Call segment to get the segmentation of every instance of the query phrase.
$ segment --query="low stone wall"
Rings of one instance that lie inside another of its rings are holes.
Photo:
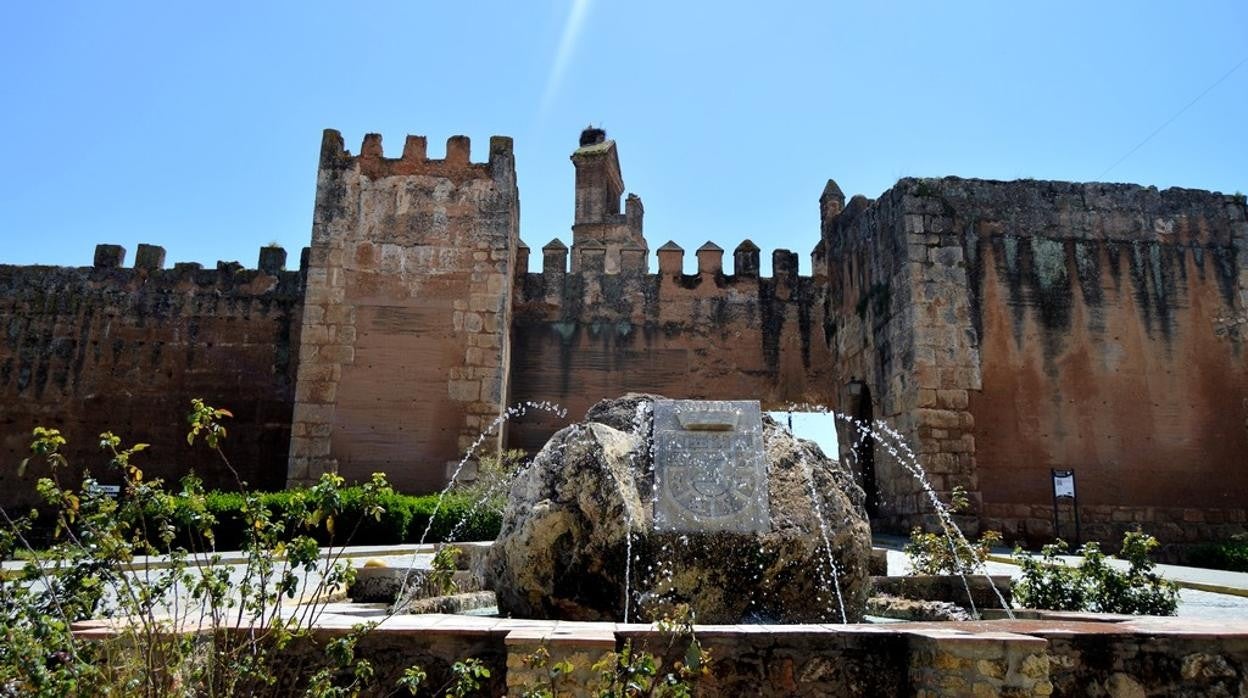
[[[1248,688],[1248,623],[1216,623],[1170,618],[1149,618],[1032,612],[1033,620],[839,625],[754,625],[696,626],[697,638],[712,655],[711,672],[697,683],[696,695],[979,696],[1045,696],[1244,695]],[[549,655],[548,665],[567,659],[576,669],[554,682],[557,695],[586,695],[600,677],[593,665],[628,642],[669,662],[684,658],[685,645],[647,625],[541,621],[453,616],[398,616],[385,621],[360,650],[360,655],[374,660],[383,674],[415,663],[433,662],[431,675],[458,659],[479,657],[494,669],[494,695],[550,684],[548,670],[533,666],[532,658],[542,647]],[[347,628],[359,619],[328,614],[323,621],[328,633]]]
[[[1171,618],[1108,616],[1030,611],[1028,620],[840,625],[696,625],[697,640],[712,654],[710,672],[698,681],[694,695],[977,696],[1248,696],[1248,622],[1218,622]],[[358,644],[356,656],[374,662],[381,695],[390,689],[408,666],[421,665],[435,687],[446,682],[454,662],[476,657],[492,672],[481,694],[501,696],[540,687],[553,688],[556,695],[590,695],[601,677],[601,662],[630,642],[634,649],[651,652],[663,662],[661,672],[683,658],[687,645],[648,625],[508,619],[445,615],[409,615],[387,618]],[[321,615],[315,639],[290,649],[292,667],[332,637],[349,632],[364,618],[332,611]],[[82,624],[81,636],[103,640],[108,631],[97,624]],[[573,669],[552,679],[549,667],[567,659]],[[533,660],[545,654],[545,666]]]
[[[1012,601],[1011,578],[1005,575],[968,575],[964,577],[957,575],[907,575],[903,576],[872,576],[873,593],[909,599],[948,602],[966,607],[973,603],[975,609],[1002,608],[1002,598],[1007,602]]]
[[[1099,695],[1126,696],[1164,695],[1171,696],[1248,696],[1248,636],[1218,622],[1188,623],[1179,628],[1172,622],[1143,619],[1124,624],[1110,624],[1073,633],[1056,628],[1037,628],[1030,634],[1047,640],[1051,658],[1049,672],[1056,695],[1069,696]]]
[[[1105,550],[1117,550],[1126,531],[1142,530],[1176,549],[1183,545],[1213,540],[1225,540],[1248,531],[1248,511],[1234,508],[1142,507],[1099,505],[1080,505],[1079,542],[1098,541]],[[1014,504],[984,503],[980,528],[1001,531],[1007,541],[1018,541],[1033,544],[1049,542],[1055,537],[1072,543],[1076,537],[1074,514],[1067,505],[1060,512],[1060,530],[1054,527],[1052,504]]]

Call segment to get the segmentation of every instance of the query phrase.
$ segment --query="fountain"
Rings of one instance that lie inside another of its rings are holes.
[[[1234,694],[1224,689],[1243,677],[1248,658],[1240,649],[1248,628],[1231,627],[1233,641],[1210,640],[1223,631],[1159,619],[1023,610],[1025,620],[860,625],[872,581],[867,575],[870,541],[862,493],[849,470],[761,413],[757,401],[674,401],[646,394],[598,402],[582,420],[556,433],[531,463],[515,474],[497,541],[465,544],[456,578],[468,581],[459,594],[414,599],[431,578],[414,574],[410,598],[384,608],[346,603],[319,617],[318,630],[326,639],[367,619],[378,624],[359,654],[392,668],[416,661],[446,682],[470,658],[493,672],[489,695],[600,694],[604,681],[629,682],[643,668],[662,672],[662,680],[693,678],[699,695],[1142,695],[1147,687],[1168,694],[1197,680],[1202,694]],[[963,543],[946,507],[927,480],[914,452],[887,423],[853,420],[834,413],[860,437],[867,435],[917,479],[941,521],[950,547]],[[927,602],[972,592],[965,569],[938,588],[920,578],[917,595],[896,597]],[[975,620],[976,606],[1009,608],[995,586],[981,589],[968,612],[948,602],[944,620]],[[478,580],[492,588],[497,608],[452,605],[456,597],[492,597],[467,588]],[[502,415],[491,428],[532,409],[562,413],[556,405],[532,403]],[[697,625],[683,625],[692,616],[672,611],[687,604]],[[704,670],[687,671],[691,656]],[[410,570],[398,570],[406,587]]]
[[[429,667],[445,682],[470,657],[493,672],[488,695],[599,695],[606,680],[624,686],[642,670],[655,671],[700,695],[1116,695],[1171,694],[1194,686],[1201,695],[1233,695],[1248,666],[1242,646],[1248,627],[1206,627],[1169,619],[1023,610],[1017,623],[995,585],[972,589],[967,576],[884,578],[904,582],[883,591],[875,579],[874,614],[887,596],[892,617],[973,622],[861,624],[872,580],[866,575],[871,544],[862,493],[849,470],[761,413],[757,402],[671,401],[649,394],[598,402],[582,420],[556,433],[528,466],[515,472],[500,534],[495,542],[464,544],[459,577],[491,586],[498,608],[455,607],[455,596],[492,597],[487,591],[438,596],[375,610],[376,642],[359,654],[399,666],[396,655]],[[859,438],[869,438],[917,479],[930,501],[950,547],[966,544],[903,436],[882,421],[866,422],[831,413]],[[328,637],[358,623],[362,615],[347,604],[323,616],[318,629]],[[1010,620],[975,620],[986,607]],[[428,577],[414,576],[414,585],[427,587]],[[509,411],[493,427],[525,410]],[[525,409],[559,410],[543,403]]]
[[[861,620],[869,585],[870,532],[862,505],[863,495],[850,474],[811,443],[798,440],[760,411],[758,402],[674,401],[650,395],[631,395],[598,403],[582,422],[558,432],[513,484],[501,532],[490,553],[488,576],[504,615],[575,620],[653,620],[686,603],[703,623],[773,622],[854,622]]]

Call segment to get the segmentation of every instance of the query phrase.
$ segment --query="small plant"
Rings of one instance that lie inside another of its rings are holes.
[[[1125,572],[1113,568],[1097,543],[1087,543],[1078,551],[1083,560],[1078,566],[1068,566],[1058,556],[1066,550],[1066,544],[1061,541],[1043,548],[1039,559],[1016,550],[1022,568],[1022,579],[1015,587],[1015,596],[1023,606],[1055,610],[1152,615],[1175,615],[1178,602],[1178,586],[1154,572],[1155,566],[1150,556],[1159,544],[1155,538],[1134,530],[1125,534],[1120,555],[1129,565]]]
[[[966,574],[982,571],[992,548],[1002,542],[1002,535],[996,531],[986,531],[973,543],[958,533],[946,529],[942,520],[942,531],[938,533],[926,532],[920,527],[915,527],[911,532],[909,541],[902,550],[909,558],[911,574],[924,575]],[[957,485],[951,493],[950,512],[962,513],[970,510],[970,499],[963,487]]]
[[[427,674],[424,669],[418,666],[407,667],[397,683],[398,687],[405,690],[412,695],[416,695],[421,687],[427,680]]]
[[[435,553],[431,563],[431,570],[429,574],[429,581],[439,595],[453,594],[459,590],[453,576],[458,569],[458,561],[463,551],[458,546],[450,545],[442,545]]]
[[[36,513],[15,517],[0,507],[0,559],[20,556],[29,561],[18,575],[0,575],[0,695],[83,696],[87,695],[206,696],[263,695],[354,696],[372,686],[376,674],[370,663],[355,656],[356,640],[372,628],[366,625],[324,644],[310,632],[331,591],[349,584],[355,572],[342,558],[345,544],[365,520],[380,520],[391,490],[381,474],[360,485],[353,504],[362,515],[344,526],[344,480],[327,474],[313,488],[287,493],[284,506],[275,512],[240,482],[236,513],[240,519],[240,562],[227,564],[216,551],[218,520],[198,478],[184,477],[179,490],[168,490],[159,478],[148,479],[138,463],[146,444],[125,445],[120,437],[108,431],[98,436],[111,476],[121,479],[121,497],[108,497],[88,469],[81,472],[81,486],[76,489],[61,482],[71,465],[61,452],[67,441],[56,429],[38,427],[32,435],[32,458],[41,458],[51,470],[35,487],[52,511],[51,546],[37,551],[28,538]],[[223,450],[228,412],[195,399],[189,419],[188,443],[203,442],[230,467]],[[72,623],[86,619],[117,619],[108,638],[85,640],[75,635]],[[455,685],[466,685],[482,672],[467,664]],[[142,556],[163,555],[163,566],[135,565]]]
[[[902,550],[909,558],[912,575],[944,575],[973,573],[982,571],[992,548],[1002,542],[1001,533],[994,531],[985,531],[974,543],[955,536],[952,543],[944,533],[929,533],[916,526],[911,532],[909,541]]]
[[[491,677],[492,672],[480,659],[470,658],[453,663],[449,680],[429,695],[444,696],[448,698],[461,698],[477,694],[481,688],[483,682]],[[397,683],[397,687],[412,695],[417,695],[426,685],[428,678],[426,671],[417,665],[406,669]]]
[[[1080,579],[1077,568],[1069,566],[1059,557],[1067,552],[1068,546],[1064,541],[1059,540],[1054,543],[1043,546],[1039,556],[1025,555],[1017,548],[1015,553],[1022,570],[1022,579],[1013,586],[1016,602],[1028,607],[1065,611],[1082,611],[1088,608],[1086,590]]]
[[[575,671],[575,665],[568,659],[552,662],[550,654],[546,646],[542,645],[533,652],[521,659],[525,667],[542,673],[542,679],[530,683],[520,688],[520,698],[553,698],[563,693],[560,689],[564,679]]]
[[[666,644],[657,655],[645,646],[637,647],[631,639],[626,641],[619,651],[606,652],[589,669],[598,678],[585,687],[591,695],[601,698],[634,698],[645,697],[688,698],[693,696],[698,680],[710,674],[711,652],[701,645],[694,632],[692,611],[688,605],[682,604],[674,608],[671,615],[659,620],[655,625],[666,639]],[[544,644],[522,659],[526,668],[537,671],[540,676],[520,688],[521,698],[551,698],[555,696],[575,694],[577,687],[568,679],[578,668],[569,658],[555,662]],[[664,663],[669,660],[671,665],[664,672]]]
[[[1229,541],[1217,543],[1208,543],[1195,546],[1187,553],[1186,564],[1214,569],[1243,572],[1248,572],[1248,535],[1238,534]]]
[[[619,652],[608,653],[591,668],[600,675],[600,684],[595,694],[600,698],[630,698],[638,696],[659,696],[675,698],[688,698],[693,696],[697,681],[710,673],[712,657],[710,651],[703,647],[694,632],[694,615],[689,605],[681,604],[674,608],[671,614],[657,622],[658,629],[667,636],[667,645],[660,658],[643,647],[637,649],[629,639]],[[671,663],[670,670],[663,672],[663,658],[678,655]]]
[[[477,475],[474,480],[456,484],[455,490],[470,499],[493,511],[501,513],[505,506],[510,483],[528,462],[528,453],[521,449],[508,449],[480,457],[477,467]]]

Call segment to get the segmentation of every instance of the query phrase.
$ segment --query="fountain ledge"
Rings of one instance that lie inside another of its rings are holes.
[[[1178,690],[1235,691],[1248,685],[1248,621],[1228,622],[1187,619],[1023,611],[1018,620],[834,625],[695,625],[696,636],[713,657],[711,675],[703,679],[714,691],[743,691],[752,695],[826,694],[841,695],[1083,695],[1112,687],[1119,691],[1165,694]],[[431,614],[394,616],[384,619],[359,645],[360,658],[374,652],[388,664],[378,672],[402,671],[407,660],[435,669],[472,656],[483,659],[510,692],[541,678],[523,660],[542,646],[555,662],[568,657],[582,670],[564,680],[589,686],[595,678],[589,666],[627,641],[661,655],[669,637],[650,624],[533,620]],[[335,604],[326,609],[314,628],[317,641],[349,632],[364,619]],[[81,638],[104,639],[115,636],[116,626],[106,622],[88,622],[74,626]]]

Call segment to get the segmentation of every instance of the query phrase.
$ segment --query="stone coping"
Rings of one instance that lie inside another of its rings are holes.
[[[694,625],[694,633],[705,639],[745,636],[771,635],[777,639],[818,636],[887,635],[914,636],[943,641],[978,642],[999,641],[1044,643],[1046,637],[1080,635],[1133,635],[1179,637],[1193,639],[1248,640],[1248,622],[1157,617],[1033,612],[1034,617],[1022,619],[871,624],[768,624]],[[580,644],[602,644],[620,638],[663,634],[655,624],[518,619],[444,614],[403,614],[383,618],[372,632],[402,635],[504,636],[509,644],[541,642]],[[375,621],[377,616],[349,614],[331,606],[316,619],[315,630],[331,633],[346,632],[363,623]],[[118,631],[124,620],[103,619],[74,623],[74,633],[84,638],[105,638]]]

